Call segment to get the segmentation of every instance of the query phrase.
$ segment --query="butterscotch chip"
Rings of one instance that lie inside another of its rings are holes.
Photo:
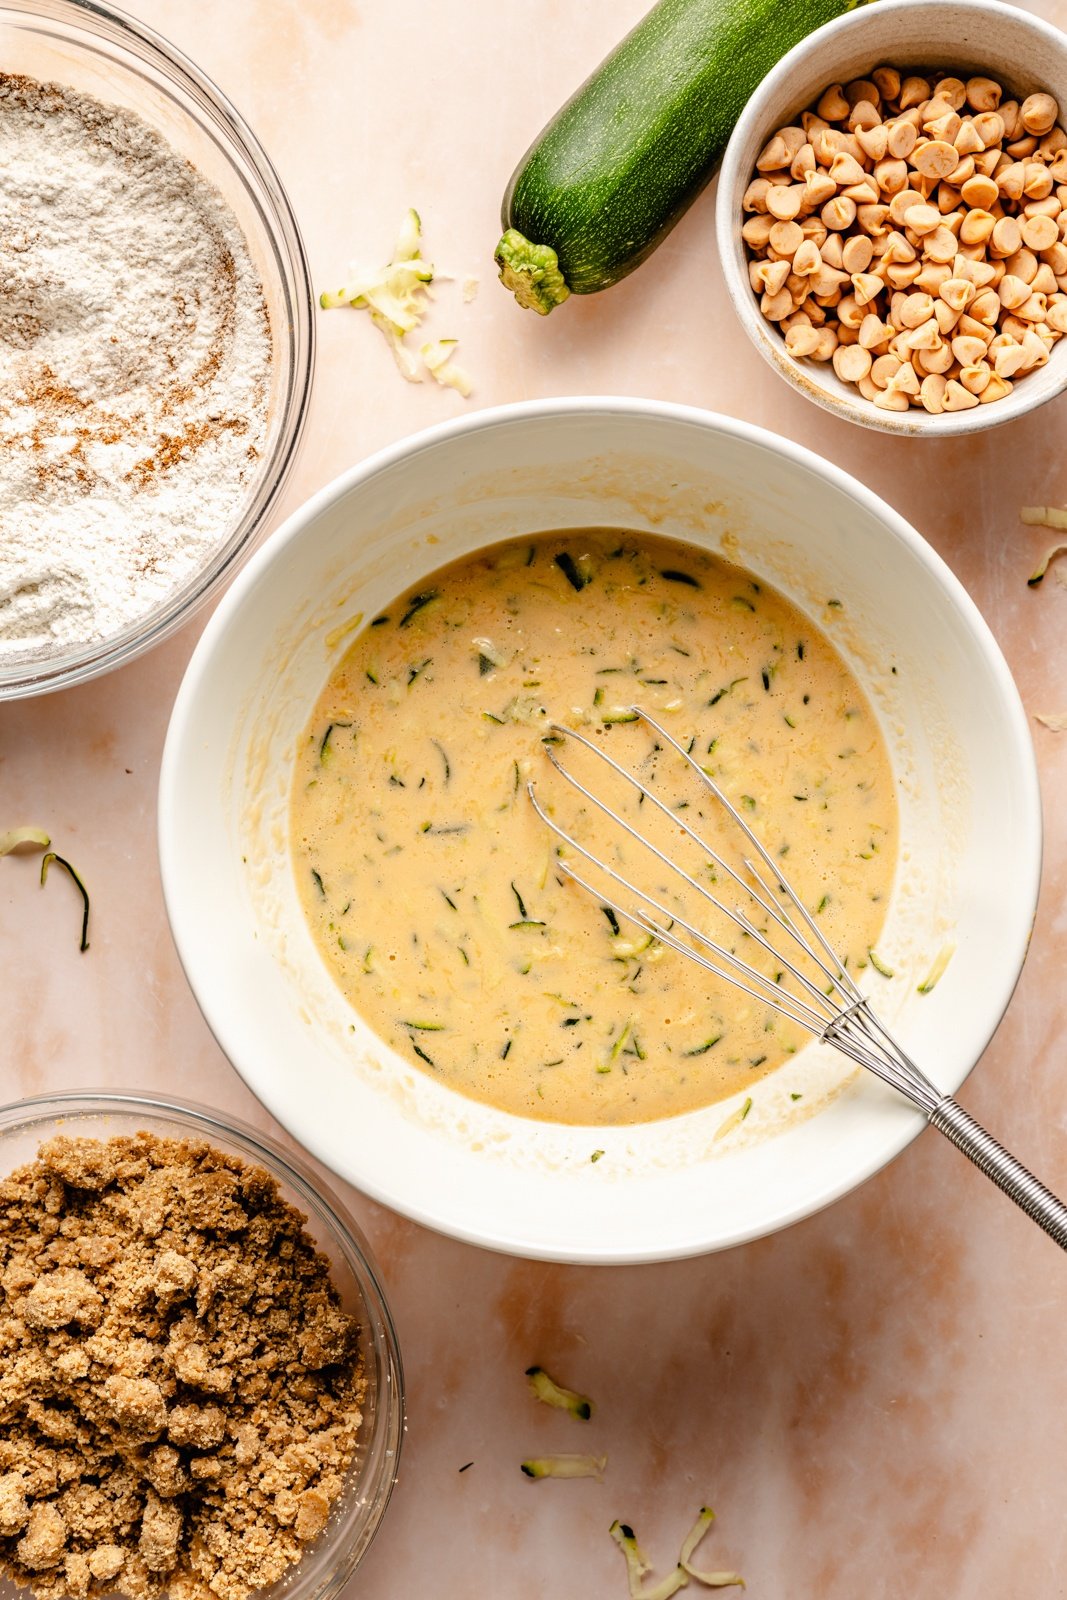
[[[53,1138],[32,1163],[0,1182],[0,1370],[4,1407],[0,1444],[0,1568],[43,1600],[96,1600],[115,1589],[134,1600],[240,1600],[282,1579],[325,1525],[355,1451],[365,1387],[356,1327],[340,1306],[327,1263],[269,1175],[199,1141],[165,1140],[142,1134],[108,1141]]]
[[[944,139],[933,139],[920,147],[914,152],[911,159],[913,165],[923,176],[938,180],[947,177],[958,164],[959,156],[955,146]]]

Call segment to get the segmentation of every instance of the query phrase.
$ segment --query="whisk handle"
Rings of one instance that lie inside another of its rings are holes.
[[[929,1116],[929,1122],[943,1134],[998,1186],[1063,1249],[1067,1249],[1067,1206],[1037,1179],[950,1096],[945,1096]]]

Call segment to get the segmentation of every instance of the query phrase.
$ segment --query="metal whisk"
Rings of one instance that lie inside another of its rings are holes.
[[[887,1031],[775,861],[735,807],[684,746],[646,712],[635,706],[630,711],[676,753],[739,829],[753,852],[742,859],[748,882],[686,819],[585,733],[555,724],[551,731],[557,743],[544,745],[552,765],[594,808],[646,850],[702,900],[765,950],[794,981],[790,990],[712,937],[708,932],[631,881],[562,827],[543,807],[532,782],[527,790],[538,815],[560,840],[621,892],[619,899],[591,883],[561,854],[556,867],[604,906],[644,929],[659,941],[807,1030],[883,1080],[924,1112],[925,1117],[1060,1245],[1067,1250],[1067,1207],[1010,1154],[949,1095],[941,1093]],[[731,905],[683,867],[575,775],[555,753],[567,740],[576,742],[628,784],[699,848],[718,881],[721,874],[775,924],[777,933],[773,943],[741,905]]]

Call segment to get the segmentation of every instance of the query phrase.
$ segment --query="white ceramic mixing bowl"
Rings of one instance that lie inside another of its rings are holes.
[[[833,638],[872,698],[886,737],[900,795],[901,858],[880,949],[896,976],[865,972],[880,1012],[940,1087],[955,1091],[979,1057],[1005,1008],[1021,967],[1036,902],[1040,863],[1040,813],[1032,745],[1018,696],[996,643],[960,584],[920,536],[863,486],[802,448],[735,420],[652,402],[590,399],[544,402],[479,413],[393,446],[340,478],[301,508],[251,561],[208,624],[177,698],[164,755],[160,803],[161,864],[168,911],[185,971],[220,1045],[272,1113],[318,1157],[373,1197],[431,1227],[478,1244],[526,1256],[589,1262],[647,1261],[699,1253],[763,1235],[818,1209],[870,1176],[921,1131],[922,1117],[872,1080],[855,1078],[826,1045],[812,1045],[753,1089],[751,1114],[725,1138],[715,1138],[734,1101],[669,1120],[623,1128],[567,1127],[516,1118],[458,1096],[395,1055],[350,1010],[317,953],[298,902],[286,835],[292,758],[317,694],[351,639],[354,616],[372,617],[405,588],[459,555],[521,531],[599,524],[669,534],[722,553],[781,589]],[[933,993],[916,992],[937,952],[950,943],[957,950]]]

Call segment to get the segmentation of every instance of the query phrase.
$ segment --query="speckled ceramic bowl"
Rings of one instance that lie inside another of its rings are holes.
[[[1035,410],[1067,388],[1067,338],[1058,341],[1047,364],[1017,381],[1011,393],[1002,400],[956,413],[931,414],[918,407],[901,414],[879,410],[852,385],[839,379],[829,362],[799,361],[789,355],[778,327],[764,318],[749,282],[747,252],[741,236],[742,198],[754,172],[758,154],[774,131],[795,121],[829,84],[864,77],[881,64],[903,67],[942,67],[958,72],[987,74],[1020,99],[1037,90],[1048,90],[1061,105],[1061,123],[1067,114],[1067,35],[1042,20],[996,0],[876,0],[824,26],[793,48],[764,79],[741,115],[728,146],[719,176],[716,209],[717,242],[726,284],[737,315],[759,353],[795,389],[839,417],[885,432],[931,438],[958,436],[1003,424]]]

